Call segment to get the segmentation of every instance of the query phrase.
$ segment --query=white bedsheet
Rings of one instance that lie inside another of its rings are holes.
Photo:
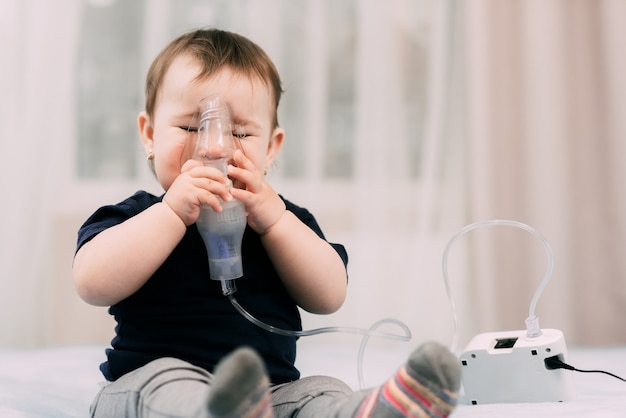
[[[86,417],[89,405],[103,379],[97,367],[104,358],[104,347],[91,345],[29,350],[0,350],[0,418],[29,418],[40,417],[53,418]],[[574,401],[560,403],[468,405],[460,405],[452,416],[459,418],[474,417],[566,417],[570,418],[587,417],[609,418],[626,416],[626,383],[602,374],[586,374],[571,372],[577,394]],[[298,361],[298,365],[303,375],[322,374],[338,377],[357,389],[356,357],[358,352],[358,344],[327,345],[313,342],[301,344]],[[569,363],[580,369],[602,369],[624,377],[626,373],[626,347],[610,348],[569,348]],[[406,346],[396,347],[380,347],[372,346],[367,349],[365,357],[364,378],[366,386],[376,385],[385,380],[404,360],[410,348]]]

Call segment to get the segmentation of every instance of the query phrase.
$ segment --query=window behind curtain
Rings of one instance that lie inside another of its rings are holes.
[[[360,139],[356,137],[359,123],[358,102],[363,93],[359,91],[359,51],[365,51],[372,65],[392,66],[384,73],[393,75],[380,83],[389,83],[400,98],[402,111],[395,115],[388,140],[396,144],[398,162],[408,180],[418,177],[424,117],[430,19],[428,1],[397,0],[385,2],[390,18],[382,19],[380,25],[358,25],[365,8],[381,8],[380,3],[371,1],[285,0],[264,1],[262,10],[258,2],[247,0],[170,0],[158,1],[87,0],[85,4],[78,65],[78,143],[75,164],[77,178],[95,180],[132,180],[140,176],[141,150],[137,137],[136,114],[143,106],[143,86],[146,69],[153,57],[146,50],[163,47],[166,41],[192,28],[216,27],[239,32],[260,44],[277,64],[286,90],[279,114],[279,122],[287,131],[287,138],[276,174],[285,179],[351,180],[355,178]],[[395,59],[387,63],[376,62],[376,52],[367,50],[364,31],[389,32]],[[157,48],[155,39],[145,39],[156,31],[161,39]],[[260,9],[268,17],[256,15]]]
[[[78,177],[83,179],[134,178],[138,173],[136,157],[138,145],[136,138],[136,114],[140,106],[141,64],[140,60],[143,6],[143,1],[100,1],[86,2],[84,10],[77,74],[78,114],[78,144],[75,164]]]

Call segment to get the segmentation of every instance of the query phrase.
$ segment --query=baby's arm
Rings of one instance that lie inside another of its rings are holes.
[[[347,275],[345,265],[336,251],[329,243],[322,239],[292,213],[285,210],[280,218],[262,237],[262,241],[274,265],[288,290],[299,306],[312,313],[325,314],[337,311],[342,305],[346,297]]]
[[[320,237],[292,213],[286,210],[284,202],[265,180],[263,176],[251,161],[247,159],[240,150],[234,154],[237,167],[229,166],[229,175],[245,184],[246,190],[232,189],[231,194],[243,202],[248,213],[248,223],[251,228],[261,235],[262,242],[285,286],[298,305],[309,312],[323,314],[335,312],[341,307],[346,297],[347,273],[342,259],[331,245]]]
[[[157,203],[122,223],[100,233],[80,248],[76,254],[73,265],[73,274],[75,286],[79,295],[88,303],[99,306],[110,306],[128,297],[142,287],[167,258],[185,234],[187,225],[194,223],[199,215],[200,208],[204,203],[217,210],[221,208],[217,195],[224,199],[232,198],[228,192],[225,176],[216,169],[205,167],[194,161],[189,161],[182,167],[182,173],[175,179],[163,198],[163,202]]]
[[[122,223],[100,233],[80,248],[74,257],[73,274],[75,286],[81,298],[92,305],[101,306],[110,306],[126,298],[142,287],[172,251],[185,233],[186,227],[179,217],[166,203],[160,202]]]

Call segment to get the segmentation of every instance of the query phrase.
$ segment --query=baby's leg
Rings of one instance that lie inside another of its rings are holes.
[[[174,358],[163,358],[154,361],[126,375],[104,387],[94,401],[91,407],[91,416],[95,418],[144,417],[207,417],[207,398],[212,377],[206,370]]]
[[[405,365],[381,387],[368,391],[352,392],[346,385],[332,378],[324,377],[311,377],[278,387],[272,395],[276,416],[281,417],[297,412],[299,418],[330,417],[373,417],[388,418],[433,416],[446,417],[452,412],[456,404],[457,394],[460,384],[460,367],[455,356],[443,346],[435,343],[427,343],[415,350]]]
[[[272,390],[271,400],[273,405],[276,417],[289,417],[308,418],[312,417],[327,418],[342,416],[333,412],[338,409],[338,405],[343,405],[350,399],[354,398],[358,401],[362,401],[366,394],[354,394],[351,388],[339,379],[327,376],[311,376],[302,378],[293,382],[275,386]],[[360,402],[355,402],[351,410],[356,411]]]
[[[170,418],[174,417],[203,418],[269,418],[273,416],[269,399],[269,387],[267,375],[261,360],[251,349],[242,348],[235,351],[219,363],[213,376],[205,370],[178,359],[164,358],[156,360],[126,375],[102,389],[92,404],[91,413],[92,418],[136,418]]]

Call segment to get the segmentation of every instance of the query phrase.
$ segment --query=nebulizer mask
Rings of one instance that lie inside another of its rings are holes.
[[[247,215],[243,204],[236,198],[229,201],[220,201],[222,212],[217,212],[207,205],[202,207],[196,224],[207,250],[211,279],[221,281],[223,294],[229,295],[236,291],[235,280],[243,275],[241,252],[242,240],[247,221]],[[216,95],[201,100],[200,117],[196,145],[194,150],[193,159],[200,161],[206,166],[217,168],[227,176],[227,166],[232,160],[235,149],[235,142],[232,134],[233,130],[229,109],[223,97]]]

